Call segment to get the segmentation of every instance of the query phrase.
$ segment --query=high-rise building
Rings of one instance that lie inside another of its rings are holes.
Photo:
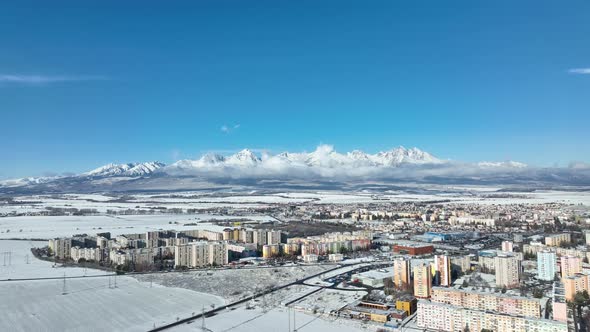
[[[513,242],[511,241],[503,241],[501,246],[502,250],[502,251],[507,252],[513,252]]]
[[[537,254],[537,277],[539,280],[552,281],[554,280],[556,272],[556,265],[557,265],[555,252],[545,250]]]
[[[576,274],[582,272],[582,261],[579,257],[573,256],[560,256],[561,278],[565,278]]]
[[[559,234],[549,235],[545,237],[545,245],[550,246],[554,246],[558,247],[559,246],[563,243],[567,243],[571,242],[571,234],[567,233],[561,233],[563,234]]]
[[[451,271],[451,266],[450,257],[445,255],[434,255],[434,268],[439,278],[439,285],[447,287],[451,286],[452,282]]]
[[[72,238],[56,238],[54,239],[50,239],[48,243],[48,247],[51,251],[55,258],[60,259],[65,259],[70,258],[72,243]]]
[[[504,314],[491,311],[475,310],[443,303],[420,300],[418,304],[416,323],[419,328],[426,329],[430,331],[444,331],[448,332],[457,331],[475,331],[488,330],[501,332],[520,331],[568,332],[568,325],[563,322],[553,320],[538,318],[533,318]]]
[[[267,232],[267,244],[271,245],[280,244],[281,242],[281,231],[279,230],[271,230]]]
[[[218,242],[196,241],[188,244],[176,246],[175,249],[175,266],[200,267],[211,265],[226,265],[228,262],[228,257],[227,242]]]
[[[579,273],[562,278],[562,280],[564,287],[565,299],[568,301],[573,301],[575,297],[576,293],[585,291],[583,290],[589,291],[590,287],[589,286],[589,276],[586,274]]]
[[[518,287],[520,282],[521,263],[517,257],[505,255],[497,255],[494,260],[496,281],[496,286],[500,287],[504,287],[511,288]]]
[[[553,312],[553,319],[559,321],[563,322],[567,322],[568,317],[567,316],[567,305],[565,295],[565,291],[564,284],[559,281],[555,281],[553,287],[553,298],[552,302]]]
[[[428,298],[431,296],[432,284],[432,272],[430,264],[421,264],[413,268],[414,278],[414,296],[418,298]]]
[[[260,246],[260,247],[267,244],[267,234],[266,230],[260,229],[256,229],[258,230],[254,230],[253,235],[253,242]]]
[[[409,288],[410,284],[411,271],[410,270],[410,260],[405,258],[398,258],[394,260],[393,273],[393,281],[396,288],[405,290]]]
[[[474,290],[470,290],[440,287],[433,287],[432,291],[431,300],[433,302],[443,303],[465,308],[486,311],[493,311],[505,314],[535,318],[541,318],[541,303],[539,299],[516,296],[510,296],[506,294],[498,293],[482,292]]]
[[[471,257],[468,255],[465,255],[461,256],[454,256],[450,258],[451,260],[451,271],[455,270],[460,273],[463,274],[468,272],[471,268]]]

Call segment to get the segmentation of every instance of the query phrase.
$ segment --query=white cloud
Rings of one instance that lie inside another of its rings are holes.
[[[8,74],[0,74],[0,83],[25,84],[34,85],[38,85],[63,82],[87,81],[106,80],[107,78],[103,76],[77,76],[59,75],[55,76],[39,75],[30,75]]]
[[[233,126],[229,126],[225,124],[223,125],[222,125],[220,129],[223,133],[228,134],[240,128],[240,124],[234,124]]]
[[[518,179],[529,180],[540,180],[550,177],[568,178],[567,170],[555,169],[545,170],[514,162],[465,163],[460,162],[442,161],[428,154],[426,163],[419,160],[396,164],[392,164],[385,160],[379,160],[380,154],[369,155],[364,159],[356,159],[347,154],[338,153],[331,145],[321,144],[312,152],[291,152],[272,155],[266,150],[258,150],[262,157],[257,163],[226,163],[226,156],[215,159],[214,163],[209,162],[207,158],[194,161],[183,161],[169,166],[163,171],[172,175],[192,175],[210,179],[220,178],[270,180],[305,180],[354,181],[365,180],[404,181],[463,182],[467,183],[480,181],[503,182],[509,183]],[[398,147],[397,153],[411,153]]]
[[[568,70],[569,73],[574,74],[590,75],[590,68],[575,68]]]

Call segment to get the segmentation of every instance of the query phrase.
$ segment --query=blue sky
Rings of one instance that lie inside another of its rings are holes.
[[[273,151],[311,151],[320,143],[333,144],[339,152],[357,149],[374,152],[401,145],[418,147],[442,158],[466,161],[511,159],[541,166],[566,165],[572,161],[590,161],[590,68],[590,1],[570,1],[567,7],[556,1],[218,1],[161,1],[70,1],[3,2],[0,6],[0,111],[2,127],[0,131],[0,178],[84,171],[106,163],[157,160],[168,162],[181,158],[195,158],[207,151],[234,151],[246,147]]]

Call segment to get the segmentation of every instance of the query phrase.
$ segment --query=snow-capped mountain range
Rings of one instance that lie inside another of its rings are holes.
[[[415,148],[408,149],[401,147],[375,154],[370,154],[357,150],[343,154],[336,152],[330,145],[322,145],[312,152],[295,153],[285,152],[274,155],[264,154],[260,157],[248,148],[229,156],[224,156],[216,154],[206,154],[197,160],[181,160],[166,167],[168,171],[208,168],[225,166],[234,167],[278,166],[282,164],[286,166],[315,167],[337,168],[342,167],[394,167],[406,164],[422,165],[427,164],[439,164],[445,162],[428,153]]]
[[[47,192],[74,190],[81,188],[85,190],[123,190],[127,188],[144,190],[157,183],[158,188],[166,188],[174,185],[181,186],[198,181],[217,183],[224,183],[238,181],[252,183],[259,181],[296,181],[310,183],[325,181],[342,183],[347,182],[366,182],[377,181],[384,182],[407,181],[427,183],[553,183],[573,185],[581,183],[590,183],[590,167],[562,168],[538,168],[514,161],[469,163],[440,159],[420,149],[399,147],[372,154],[357,150],[343,153],[337,152],[331,145],[321,145],[311,152],[284,152],[276,154],[256,153],[248,149],[229,155],[224,155],[208,153],[195,160],[188,159],[180,160],[168,165],[156,161],[139,163],[109,164],[81,174],[64,176],[28,178],[0,181],[0,192],[32,191]]]
[[[146,162],[144,163],[138,163],[116,164],[111,163],[100,167],[88,172],[80,174],[81,176],[96,177],[123,176],[131,177],[144,176],[148,175],[165,166],[167,166],[163,163],[157,162]]]

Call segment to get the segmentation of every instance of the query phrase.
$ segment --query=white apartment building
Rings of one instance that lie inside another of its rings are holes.
[[[70,255],[71,259],[78,263],[81,258],[87,261],[92,261],[99,262],[104,260],[103,250],[99,248],[81,248],[77,246],[71,248]]]
[[[224,265],[228,264],[228,256],[227,243],[223,241],[210,242],[202,241],[198,241],[175,247],[175,266],[185,266],[190,268],[214,265]]]
[[[48,246],[55,258],[60,259],[65,259],[70,258],[71,252],[72,242],[72,238],[57,238],[49,240]]]
[[[555,277],[556,273],[557,260],[555,252],[550,251],[546,250],[537,253],[537,278],[540,280],[549,281],[553,281]]]
[[[507,256],[498,255],[494,259],[496,282],[496,287],[504,287],[511,288],[518,287],[520,282],[521,268],[521,261],[517,257],[511,256]]]

